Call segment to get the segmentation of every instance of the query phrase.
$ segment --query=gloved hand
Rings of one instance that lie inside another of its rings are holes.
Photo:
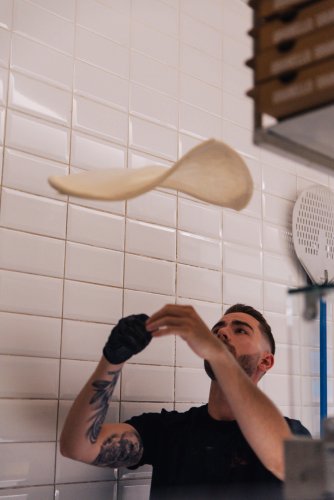
[[[127,360],[132,356],[140,352],[148,345],[152,338],[151,333],[146,330],[145,323],[148,318],[147,314],[139,314],[137,315],[131,315],[120,320],[117,325],[113,328],[106,344],[103,350],[103,354],[108,361],[113,364],[119,364]]]

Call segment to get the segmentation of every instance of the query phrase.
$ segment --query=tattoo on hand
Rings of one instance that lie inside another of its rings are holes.
[[[114,434],[107,438],[102,444],[100,453],[92,463],[94,465],[104,467],[111,467],[130,466],[138,463],[143,453],[143,446],[139,434],[135,431],[128,431],[121,434]]]
[[[112,375],[112,380],[97,380],[92,383],[95,393],[89,402],[92,405],[96,405],[96,410],[93,416],[88,420],[93,422],[88,429],[86,435],[89,439],[91,443],[95,443],[100,431],[108,410],[110,401],[120,373],[120,370],[112,372],[108,372],[108,375]]]

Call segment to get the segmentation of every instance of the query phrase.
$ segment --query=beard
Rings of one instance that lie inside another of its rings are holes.
[[[250,378],[255,374],[260,356],[259,353],[252,354],[246,355],[248,354],[237,356],[235,348],[231,345],[225,342],[223,343],[235,358],[241,367]],[[204,360],[204,367],[205,371],[211,380],[216,381],[216,377],[212,368],[210,364],[207,360]]]

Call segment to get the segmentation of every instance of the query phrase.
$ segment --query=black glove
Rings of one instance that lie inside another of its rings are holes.
[[[113,328],[106,344],[103,350],[103,354],[108,361],[113,364],[119,364],[129,359],[133,355],[138,353],[144,349],[148,345],[152,338],[151,333],[146,330],[145,323],[148,318],[147,314],[140,314],[136,315],[131,315],[120,320],[117,325]]]

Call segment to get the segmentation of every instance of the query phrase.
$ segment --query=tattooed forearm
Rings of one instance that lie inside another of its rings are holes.
[[[107,438],[102,445],[100,453],[92,463],[94,465],[104,467],[111,467],[130,466],[138,463],[143,453],[143,448],[140,436],[136,431],[129,431],[121,434],[114,434]]]
[[[93,396],[89,402],[90,405],[95,405],[96,409],[94,415],[88,420],[92,422],[86,433],[86,435],[89,439],[91,443],[95,443],[96,441],[106,416],[111,398],[118,379],[119,378],[120,370],[112,372],[108,372],[108,375],[112,375],[111,380],[97,380],[92,383],[95,392]]]

